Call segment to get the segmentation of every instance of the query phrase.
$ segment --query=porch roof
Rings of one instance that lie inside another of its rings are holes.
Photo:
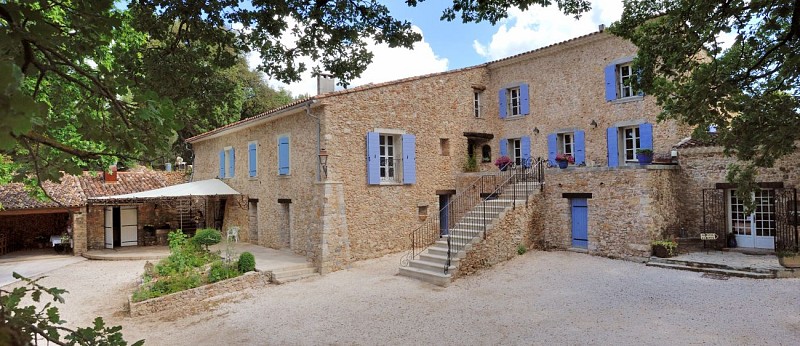
[[[200,181],[192,182],[170,186],[162,188],[127,194],[110,196],[106,196],[89,198],[89,202],[101,203],[106,202],[133,201],[138,201],[198,196],[223,196],[240,195],[240,193],[232,188],[222,181],[217,179],[210,179]]]

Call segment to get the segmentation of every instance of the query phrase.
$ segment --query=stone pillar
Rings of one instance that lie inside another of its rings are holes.
[[[319,236],[311,239],[319,239],[319,251],[314,262],[318,267],[320,274],[326,274],[335,271],[348,268],[351,260],[349,236],[345,211],[344,194],[344,186],[342,182],[336,181],[315,182],[316,192],[315,199],[319,223],[317,229]]]
[[[74,255],[79,256],[88,250],[88,233],[86,213],[82,210],[71,213],[71,225],[73,232],[73,251]]]

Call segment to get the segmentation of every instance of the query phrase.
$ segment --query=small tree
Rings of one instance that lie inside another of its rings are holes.
[[[37,283],[41,278],[33,280],[24,277],[14,271],[13,277],[26,282],[25,286],[15,288],[10,291],[0,289],[0,335],[0,345],[21,345],[38,344],[38,340],[43,340],[58,345],[101,345],[122,346],[127,344],[122,335],[120,326],[107,327],[102,317],[97,317],[91,327],[78,328],[74,330],[63,326],[66,322],[60,318],[59,310],[49,302],[40,308],[34,305],[20,306],[21,301],[26,295],[30,294],[34,302],[40,302],[43,294],[51,296],[53,302],[64,303],[63,294],[68,292],[64,289],[44,287]],[[132,345],[139,346],[144,344],[144,340],[139,340]]]
[[[239,271],[242,273],[250,272],[255,270],[255,259],[253,254],[249,252],[244,252],[240,255],[238,263]]]
[[[198,230],[192,240],[196,245],[201,246],[208,252],[209,246],[214,245],[220,243],[222,239],[222,235],[218,230],[214,229],[202,229]]]

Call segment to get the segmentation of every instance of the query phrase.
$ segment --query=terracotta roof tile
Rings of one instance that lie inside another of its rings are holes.
[[[86,172],[79,178],[81,187],[87,198],[133,193],[155,189],[186,182],[184,173],[180,172],[166,172],[145,170],[147,171],[118,172],[118,178],[116,182],[105,182],[102,172]]]
[[[44,189],[54,200],[41,201],[29,195],[22,183],[12,183],[5,185],[0,185],[0,202],[5,210],[44,208],[75,207],[85,205],[86,197],[82,192],[77,178],[70,175],[65,175],[59,183],[48,181],[41,183]]]

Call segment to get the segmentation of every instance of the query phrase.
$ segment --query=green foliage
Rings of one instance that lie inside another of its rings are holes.
[[[191,241],[198,246],[203,246],[207,252],[209,246],[217,244],[221,242],[222,238],[220,231],[213,229],[201,229],[197,231]]]
[[[238,268],[240,272],[244,273],[252,271],[255,271],[256,261],[255,263],[255,258],[253,254],[249,252],[244,252],[240,254],[238,262]]]
[[[800,12],[796,1],[691,1],[635,0],[627,2],[621,20],[613,24],[609,31],[633,42],[640,48],[633,67],[642,72],[635,82],[649,95],[654,95],[658,104],[663,109],[659,119],[674,119],[696,127],[693,136],[704,140],[711,137],[706,130],[713,125],[718,129],[714,141],[725,148],[725,153],[740,160],[745,168],[728,176],[731,181],[741,183],[737,189],[745,193],[756,176],[753,167],[772,167],[776,160],[796,150],[795,143],[800,137],[800,60],[797,53],[800,47]],[[721,36],[728,40],[729,47],[720,43]]]
[[[656,240],[658,241],[653,241],[651,242],[651,246],[655,247],[656,246],[660,246],[665,248],[670,256],[674,256],[675,255],[678,244],[678,243],[672,240]]]
[[[229,263],[223,262],[221,259],[212,263],[209,271],[208,278],[208,282],[212,283],[227,279],[236,277],[240,275],[239,264],[235,262]]]
[[[452,5],[444,10],[440,20],[452,21],[459,17],[463,23],[488,21],[493,25],[508,17],[508,11],[517,8],[524,11],[536,5],[544,7],[552,5],[552,0],[485,0],[481,1],[467,0],[452,0]],[[565,14],[579,18],[581,14],[591,9],[591,2],[587,0],[558,0],[557,3],[561,11]],[[407,4],[412,7],[426,0],[406,0]]]
[[[120,326],[107,326],[101,317],[97,317],[91,327],[80,327],[74,330],[63,326],[66,322],[61,320],[58,308],[53,303],[64,303],[63,295],[67,291],[57,288],[48,288],[38,284],[39,279],[33,280],[23,277],[14,271],[13,277],[26,282],[24,286],[14,288],[10,291],[0,289],[0,313],[2,317],[0,321],[0,344],[7,345],[17,345],[38,344],[45,339],[48,343],[71,345],[99,345],[122,346],[127,344],[123,337]],[[28,305],[22,305],[23,299],[29,295],[34,304]],[[53,300],[41,306],[43,301],[48,296]],[[135,346],[144,345],[144,339],[132,344]]]
[[[463,168],[465,172],[475,172],[478,170],[478,166],[476,158],[473,156],[469,156]]]
[[[523,244],[519,244],[517,248],[517,251],[518,255],[522,255],[526,253],[527,251],[527,249],[525,245]]]
[[[653,150],[649,149],[636,149],[635,153],[644,155],[651,156],[653,155]]]

